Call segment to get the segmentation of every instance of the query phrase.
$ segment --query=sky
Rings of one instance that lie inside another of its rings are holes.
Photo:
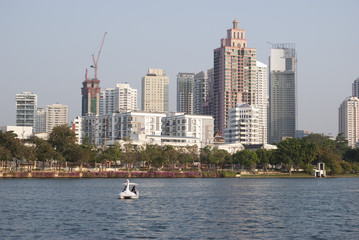
[[[18,92],[29,91],[38,95],[38,107],[59,103],[69,105],[69,122],[81,113],[81,89],[85,76],[85,69],[89,68],[89,77],[93,77],[92,62],[92,54],[97,55],[104,33],[107,32],[99,62],[98,76],[101,81],[101,89],[115,87],[116,83],[129,83],[132,88],[138,89],[138,107],[140,107],[141,79],[147,72],[149,68],[161,68],[165,70],[170,79],[170,111],[176,111],[176,77],[179,72],[190,72],[197,73],[213,67],[213,49],[220,47],[220,39],[226,37],[226,31],[231,28],[234,19],[239,20],[239,27],[245,29],[248,47],[257,49],[257,60],[267,64],[270,52],[270,43],[295,43],[298,60],[297,70],[298,104],[298,129],[307,130],[317,133],[332,133],[335,137],[338,132],[338,109],[343,100],[351,94],[351,85],[359,75],[359,22],[358,18],[359,0],[330,1],[303,0],[299,1],[259,1],[224,0],[218,1],[202,0],[161,1],[157,0],[117,1],[71,0],[0,0],[0,81],[1,85],[0,104],[0,126],[15,125],[15,97]]]

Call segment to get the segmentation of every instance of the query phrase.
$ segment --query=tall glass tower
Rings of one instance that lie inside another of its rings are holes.
[[[295,137],[297,112],[297,108],[296,79],[297,81],[296,67],[297,61],[295,48],[295,44],[291,43],[282,43],[278,44],[272,44],[271,53],[269,60],[269,66],[270,70],[269,77],[269,123],[268,125],[269,143],[279,142],[290,137]]]
[[[177,76],[177,111],[180,112],[184,112],[188,114],[193,114],[193,107],[194,79],[194,73],[179,73]]]

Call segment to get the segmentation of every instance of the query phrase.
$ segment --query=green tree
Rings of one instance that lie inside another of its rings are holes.
[[[165,162],[170,164],[173,172],[176,167],[177,162],[178,164],[178,156],[177,151],[173,148],[174,147],[170,145],[166,145],[162,147],[162,150],[163,158]]]
[[[338,134],[335,141],[335,151],[341,158],[342,160],[342,156],[346,153],[345,152],[349,150],[350,148],[348,144],[348,142],[343,135],[344,134]]]
[[[308,174],[312,173],[313,169],[313,164],[318,153],[317,152],[317,148],[316,144],[312,143],[311,143],[306,139],[305,138],[301,140],[302,144],[302,150],[303,148],[302,155],[303,153],[302,160],[302,168],[304,168]]]
[[[32,168],[31,167],[36,160],[36,156],[35,147],[30,145],[31,146],[25,145],[21,145],[21,159],[26,162],[28,171],[31,171]]]
[[[90,163],[92,166],[95,163],[98,156],[98,152],[97,148],[85,145],[81,145],[82,151],[82,155],[81,164],[86,164]]]
[[[344,173],[351,173],[352,171],[352,165],[349,163],[345,161],[341,161],[340,164],[341,168],[342,166],[343,172]]]
[[[359,162],[353,162],[352,165],[352,169],[354,173],[358,174],[359,172]]]
[[[146,144],[146,146],[138,152],[137,157],[139,161],[143,163],[147,166],[148,170],[155,165],[158,166],[162,166],[163,164],[162,150],[161,147],[155,144]]]
[[[57,160],[62,161],[60,160],[64,160],[66,161],[71,160],[71,162],[73,158],[71,155],[73,152],[74,147],[75,143],[75,133],[66,125],[60,125],[62,126],[57,126],[53,128],[52,132],[50,134],[48,141],[53,147],[56,151],[57,152],[61,154],[62,158]],[[60,164],[58,166],[60,169]]]
[[[71,170],[72,171],[73,166],[78,165],[80,165],[80,170],[81,172],[82,168],[84,152],[83,148],[80,145],[74,144],[68,146],[64,153],[64,156],[66,156],[66,167],[69,167]]]
[[[210,167],[212,156],[213,156],[213,152],[210,146],[209,145],[205,147],[200,150],[200,161],[202,166],[205,165],[208,167],[209,165]]]
[[[0,154],[1,166],[6,168],[4,169],[6,170],[8,165],[8,161],[12,161],[10,160],[12,159],[11,152],[3,146],[0,146]]]
[[[126,139],[123,145],[124,149],[122,155],[122,159],[126,166],[126,169],[129,170],[129,166],[133,166],[136,160],[136,152],[135,148],[130,139]]]
[[[272,152],[270,150],[264,149],[258,149],[257,148],[256,153],[258,157],[258,160],[263,170],[267,173],[268,171],[268,166],[270,162],[271,154]]]
[[[2,146],[10,152],[12,158],[20,158],[21,154],[21,145],[22,145],[19,139],[15,138],[18,136],[16,134],[11,131],[7,131],[7,132],[0,131],[0,146]]]
[[[359,149],[357,148],[353,149],[349,148],[344,154],[343,159],[344,160],[351,163],[358,162],[359,162]]]
[[[46,140],[39,138],[35,136],[33,136],[30,138],[30,142],[35,145],[35,159],[42,162],[42,169],[44,170],[46,162],[51,161],[49,160],[57,159],[60,157],[58,153],[55,150]]]
[[[229,153],[225,150],[216,148],[215,149],[213,153],[213,157],[214,157],[217,168],[219,168],[220,167],[223,171],[224,165],[231,163],[231,157]]]
[[[178,157],[178,161],[181,166],[186,169],[187,169],[189,164],[192,164],[192,167],[196,161],[197,164],[199,161],[198,151],[197,146],[187,146],[183,148],[181,148],[177,151]]]
[[[330,171],[330,174],[341,174],[343,170],[339,162],[340,156],[336,153],[334,149],[328,146],[324,145],[322,146],[318,146],[317,149],[316,162],[323,162],[326,164],[326,168]]]
[[[303,149],[302,144],[300,139],[293,138],[289,138],[277,144],[277,148],[275,152],[276,156],[281,163],[284,164],[285,167],[289,173],[289,174],[293,173],[291,172],[292,168],[294,168],[298,169],[303,163]]]
[[[253,152],[247,149],[245,149],[241,151],[237,151],[233,156],[233,160],[235,163],[239,163],[242,169],[249,169],[253,172],[255,170],[256,166],[259,161],[259,159],[256,153],[257,152]]]
[[[115,163],[116,165],[118,160],[119,161],[121,159],[122,153],[121,147],[119,143],[115,143],[115,145],[113,146],[108,147],[103,153],[103,158],[106,160]]]

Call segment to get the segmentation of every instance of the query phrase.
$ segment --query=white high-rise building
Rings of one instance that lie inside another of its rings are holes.
[[[227,127],[225,130],[225,139],[227,143],[240,143],[244,145],[249,145],[262,144],[259,137],[260,128],[259,125],[259,113],[258,109],[253,106],[246,104],[241,104],[243,105],[238,104],[235,108],[231,108],[229,111],[229,117],[227,123]]]
[[[133,110],[137,110],[137,89],[131,88],[129,84],[116,84],[116,88],[107,88],[101,92],[100,103],[100,115],[102,115],[124,111]]]
[[[257,85],[255,97],[255,103],[257,104],[253,105],[258,109],[258,113],[259,133],[258,131],[259,140],[262,144],[266,144],[267,142],[267,133],[268,127],[267,123],[268,119],[267,120],[268,105],[267,84],[267,65],[258,61],[256,62],[257,72]]]
[[[47,105],[46,110],[46,132],[50,133],[55,126],[58,126],[66,124],[67,126],[68,122],[68,106],[66,105],[58,104],[54,104],[52,105]]]
[[[81,144],[83,143],[82,138],[82,117],[80,116],[78,116],[73,120],[72,125],[72,129],[75,134],[76,138],[76,142],[77,144]]]
[[[36,113],[36,122],[35,133],[46,132],[46,112],[44,108],[37,108]]]
[[[32,127],[33,131],[35,130],[36,124],[36,119],[37,99],[37,95],[32,93],[33,92],[21,92],[20,94],[16,94],[16,126],[27,126]]]
[[[348,145],[353,148],[354,148],[359,141],[359,99],[356,97],[347,97],[342,103],[339,108],[339,129],[338,133],[343,135],[348,141]]]
[[[149,69],[147,74],[142,79],[142,96],[141,103],[142,101],[141,107],[143,111],[150,112],[168,112],[169,108],[169,77],[166,75],[164,70],[160,69]]]

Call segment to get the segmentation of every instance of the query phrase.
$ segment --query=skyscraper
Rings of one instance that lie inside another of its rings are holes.
[[[201,102],[201,114],[204,115],[212,115],[214,111],[213,112],[213,108],[214,90],[213,92],[214,86],[214,68],[210,68],[212,69],[207,70],[207,74],[208,78],[207,77],[205,89],[202,88],[202,90],[205,90],[206,94],[205,93],[205,98],[203,102]]]
[[[44,108],[37,108],[36,113],[36,122],[35,133],[46,132],[46,112]]]
[[[262,145],[267,143],[267,130],[268,126],[267,123],[268,119],[267,115],[268,109],[268,105],[267,84],[267,65],[258,61],[256,63],[257,70],[256,74],[257,78],[257,87],[255,97],[255,105],[254,105],[258,110],[258,135],[259,141]]]
[[[250,48],[247,47],[247,40],[245,37],[245,29],[239,29],[238,20],[234,20],[232,28],[227,30],[227,38],[221,39],[221,46],[214,50],[214,72],[213,87],[212,91],[213,97],[211,100],[212,115],[215,120],[215,132],[219,131],[222,135],[227,123],[229,109],[236,107],[237,103],[246,103],[250,105],[255,104],[256,82],[256,49]]]
[[[342,103],[339,108],[339,124],[338,133],[343,135],[348,141],[348,145],[353,148],[358,144],[359,140],[359,99],[356,97],[347,97]]]
[[[100,85],[100,81],[96,78],[90,79],[87,78],[87,73],[86,76],[85,81],[81,84],[83,84],[82,91],[82,116],[90,115],[93,114],[98,115],[99,113],[100,91],[101,89],[99,85]]]
[[[296,105],[296,65],[297,61],[296,57],[295,44],[287,43],[282,43],[278,44],[272,44],[271,53],[269,61],[270,65],[269,86],[269,143],[279,142],[288,137],[295,137],[296,125],[296,112],[297,114]]]
[[[101,92],[100,107],[100,114],[103,115],[113,113],[130,110],[137,110],[137,89],[131,88],[129,84],[116,84],[116,88],[107,88]]]
[[[359,77],[353,82],[352,87],[352,96],[355,97],[359,98]]]
[[[179,73],[177,76],[177,111],[179,112],[183,112],[187,114],[193,114],[193,95],[194,77],[194,73]]]
[[[20,94],[16,94],[16,126],[27,126],[32,127],[34,132],[36,125],[36,119],[37,99],[37,95],[32,93],[33,92],[21,92]]]
[[[66,105],[58,104],[54,104],[52,105],[47,105],[46,110],[46,132],[52,132],[52,129],[56,126],[65,125],[63,124],[68,124],[68,106]]]
[[[202,71],[194,75],[193,97],[193,113],[196,114],[200,115],[204,114],[203,105],[206,102],[209,88],[209,83],[208,72],[207,72]]]
[[[142,79],[142,99],[141,103],[142,110],[149,112],[167,112],[169,108],[169,78],[162,69],[149,69],[147,74]]]

